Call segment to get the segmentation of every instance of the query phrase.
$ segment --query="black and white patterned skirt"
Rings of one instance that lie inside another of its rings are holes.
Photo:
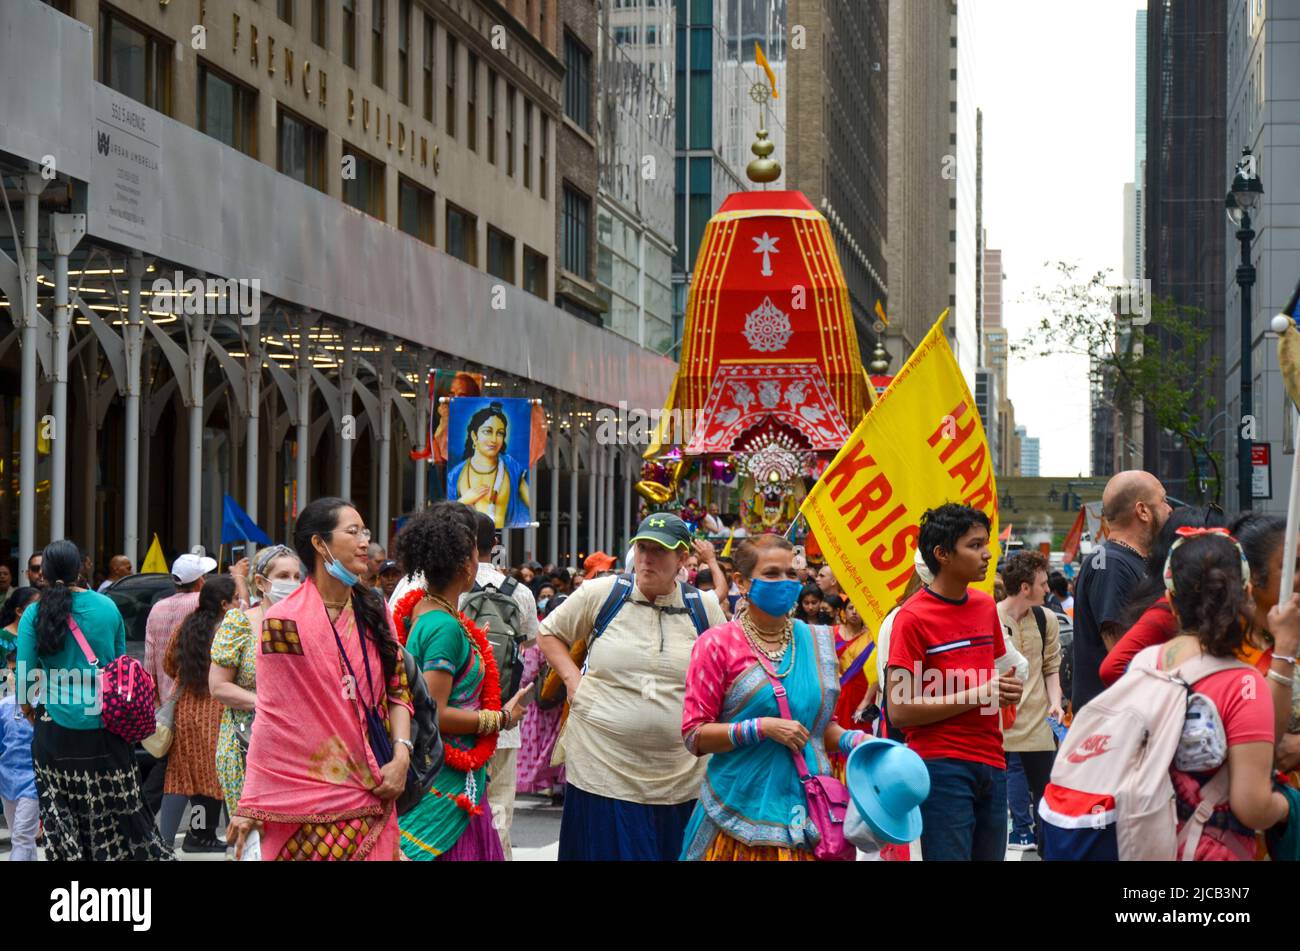
[[[52,720],[44,720],[37,714],[32,745],[35,777],[45,838],[45,854],[50,861],[133,861],[174,860],[174,850],[166,845],[142,796],[131,745],[105,729],[81,730],[66,729]]]

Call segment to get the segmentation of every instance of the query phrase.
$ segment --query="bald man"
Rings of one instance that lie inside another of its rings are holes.
[[[131,560],[125,555],[115,555],[110,559],[108,575],[97,590],[102,593],[116,581],[131,574],[132,570]]]
[[[1102,513],[1109,525],[1109,536],[1105,543],[1084,559],[1076,584],[1074,624],[1074,671],[1072,704],[1075,713],[1104,689],[1098,670],[1110,648],[1124,633],[1118,622],[1131,593],[1146,572],[1145,562],[1159,533],[1172,511],[1164,487],[1156,477],[1144,471],[1131,470],[1115,474],[1103,492]]]

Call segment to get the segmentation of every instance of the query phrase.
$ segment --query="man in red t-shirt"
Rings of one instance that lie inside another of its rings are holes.
[[[901,608],[893,623],[888,664],[888,706],[891,720],[906,732],[907,743],[925,762],[932,782],[929,796],[922,806],[922,853],[925,860],[1003,860],[1007,841],[1006,773],[999,708],[1019,701],[1023,685],[1011,669],[999,677],[995,663],[1006,651],[995,603],[989,595],[967,587],[985,578],[990,560],[990,521],[982,511],[951,502],[926,512],[921,518],[918,546],[935,579]]]

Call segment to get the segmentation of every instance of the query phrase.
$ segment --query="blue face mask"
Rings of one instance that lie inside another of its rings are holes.
[[[359,576],[349,570],[345,567],[336,559],[332,556],[332,552],[328,552],[330,560],[326,567],[327,573],[342,583],[349,587],[355,586],[359,581]]]
[[[775,617],[783,617],[792,611],[797,604],[802,588],[800,581],[787,579],[776,581],[761,579],[752,579],[747,600],[765,613]]]

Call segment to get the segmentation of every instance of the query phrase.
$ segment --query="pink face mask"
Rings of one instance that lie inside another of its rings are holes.
[[[689,583],[693,585],[695,583],[698,572],[698,569],[687,569],[687,579]]]

